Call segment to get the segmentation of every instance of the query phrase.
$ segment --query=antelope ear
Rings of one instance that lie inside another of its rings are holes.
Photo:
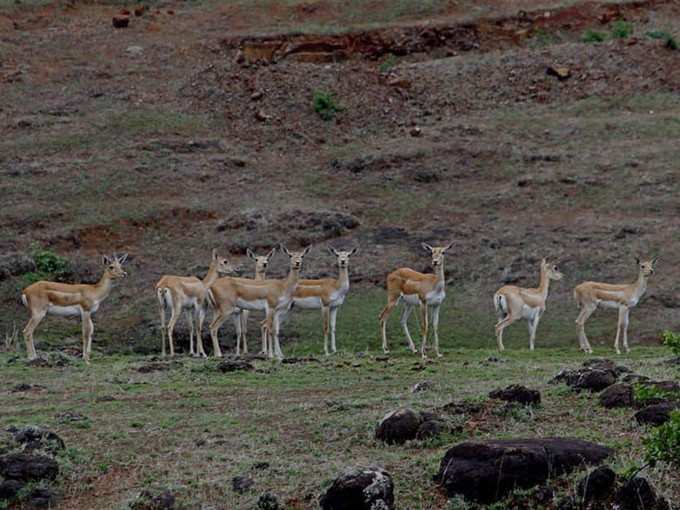
[[[639,265],[640,265],[640,260],[639,256],[635,256],[636,264]]]
[[[337,257],[338,256],[338,252],[337,251],[334,247],[329,245],[328,247],[328,251],[333,255]]]
[[[455,241],[452,241],[442,249],[444,250],[442,251],[446,252],[448,250],[453,246],[454,242]]]
[[[211,256],[212,260],[218,259],[217,258],[217,249],[212,249]]]
[[[656,256],[652,258],[651,261],[652,266],[655,266],[659,258],[659,256]]]
[[[256,257],[253,251],[249,248],[247,248],[246,255],[251,259],[256,260]]]
[[[429,244],[422,242],[424,243],[421,243],[422,248],[428,252],[428,253],[432,253],[433,252],[433,248]]]
[[[280,243],[279,248],[280,246],[281,251],[290,257],[291,255],[291,254],[287,248],[282,244],[284,243]]]
[[[350,256],[356,254],[358,251],[358,247],[354,247],[349,253]]]
[[[106,255],[102,255],[101,261],[103,265],[108,266],[112,261],[110,257]]]
[[[302,257],[306,256],[310,251],[312,246],[310,245],[304,249],[302,253]]]
[[[118,261],[121,265],[125,263],[128,257],[128,253],[124,253],[121,257],[117,258]]]
[[[275,254],[276,250],[276,246],[272,248],[268,254],[267,257],[269,259]]]

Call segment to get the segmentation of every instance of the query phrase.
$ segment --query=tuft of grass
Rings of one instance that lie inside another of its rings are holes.
[[[379,73],[385,73],[391,70],[397,63],[397,57],[393,54],[391,52],[379,66]]]
[[[338,112],[342,111],[342,107],[340,107],[336,101],[334,94],[332,92],[317,90],[313,92],[313,99],[312,103],[314,111],[325,121],[329,121],[333,119]]]
[[[623,20],[619,20],[614,23],[612,28],[611,33],[612,38],[620,39],[624,39],[632,35],[634,28],[632,24]]]
[[[645,33],[650,38],[664,41],[664,46],[672,50],[678,50],[680,47],[680,45],[674,37],[673,35],[665,31],[659,30],[656,30]]]
[[[34,249],[32,256],[37,270],[25,273],[20,277],[25,285],[29,285],[38,281],[48,279],[54,279],[59,280],[69,273],[70,267],[69,261],[64,257],[60,256],[49,250],[45,249]]]
[[[585,31],[582,37],[582,41],[586,43],[597,43],[604,42],[607,37],[605,33],[598,31],[593,30],[589,29]]]
[[[649,436],[643,440],[646,450],[646,461],[653,465],[657,462],[666,462],[680,468],[680,411],[674,411],[669,421],[653,430]]]

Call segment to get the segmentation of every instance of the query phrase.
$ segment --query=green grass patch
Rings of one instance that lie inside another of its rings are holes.
[[[607,37],[606,33],[599,31],[588,29],[582,34],[581,40],[586,43],[600,43],[606,41]]]

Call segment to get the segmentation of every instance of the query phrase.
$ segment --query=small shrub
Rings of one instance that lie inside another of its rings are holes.
[[[674,355],[680,357],[680,334],[672,332],[667,330],[662,333],[663,344],[670,348],[670,349]]]
[[[669,463],[680,468],[680,411],[675,411],[671,413],[670,420],[664,424],[652,430],[651,434],[643,440],[646,450],[646,460],[652,465],[660,461]]]
[[[655,30],[646,33],[647,36],[653,39],[663,40],[666,48],[673,50],[677,50],[680,48],[680,44],[676,40],[673,35],[667,32],[659,30]]]
[[[633,32],[633,25],[630,23],[623,20],[617,20],[613,25],[611,32],[613,38],[623,39],[629,37]]]
[[[313,109],[323,120],[328,121],[333,119],[336,113],[341,111],[342,109],[336,102],[333,92],[320,91],[318,90],[313,93]]]
[[[35,249],[32,254],[33,259],[36,267],[36,271],[29,272],[22,275],[22,279],[26,285],[45,279],[54,279],[58,280],[68,274],[69,270],[69,260],[58,255],[47,249]]]
[[[397,57],[393,54],[390,53],[386,58],[380,65],[379,68],[379,72],[384,73],[388,72],[391,69],[397,64]]]
[[[582,41],[586,43],[598,43],[606,41],[606,35],[605,33],[589,29],[584,33],[582,37]]]
[[[651,401],[655,401],[661,399],[677,399],[680,395],[678,392],[664,390],[652,385],[635,384],[634,389],[634,397],[636,401],[642,404]]]

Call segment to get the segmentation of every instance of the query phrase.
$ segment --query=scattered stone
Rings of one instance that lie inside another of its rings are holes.
[[[672,412],[678,407],[677,405],[669,402],[665,402],[647,406],[636,413],[634,416],[636,420],[639,424],[645,424],[657,426],[661,425],[668,421]]]
[[[49,487],[34,487],[29,493],[27,497],[30,507],[35,508],[54,508],[57,498],[55,492]]]
[[[521,385],[511,385],[503,389],[498,389],[489,393],[489,398],[498,399],[508,402],[513,402],[525,405],[540,405],[541,401],[541,395],[539,391],[530,389]]]
[[[256,101],[261,99],[264,97],[264,93],[261,91],[255,91],[250,97],[251,100]]]
[[[27,453],[13,453],[0,456],[0,474],[3,478],[23,482],[46,480],[55,480],[59,472],[59,467],[56,461],[49,457],[42,455],[35,455]]]
[[[28,426],[18,428],[13,426],[8,428],[7,431],[12,434],[15,441],[23,446],[24,451],[29,451],[42,450],[54,454],[65,448],[65,443],[56,433],[36,426]]]
[[[391,476],[381,468],[375,467],[356,467],[348,470],[337,478],[334,481],[327,491],[321,497],[319,501],[322,510],[394,510],[393,482]]]
[[[625,383],[612,384],[600,394],[599,399],[601,405],[606,408],[627,407],[633,406],[634,402],[634,397],[633,386]]]
[[[458,402],[454,401],[444,405],[437,410],[441,411],[451,415],[457,415],[468,414],[466,415],[476,414],[482,411],[484,407],[482,403],[476,402],[472,402],[462,401]]]
[[[12,276],[20,275],[29,272],[35,271],[36,267],[35,263],[31,257],[18,253],[14,253],[0,256],[0,281],[4,280]]]
[[[280,504],[277,497],[273,494],[268,492],[260,496],[257,503],[257,510],[283,510],[284,507]]]
[[[146,7],[142,5],[143,6],[137,6],[134,10],[134,15],[137,17],[142,17],[146,10]]]
[[[24,392],[34,390],[38,390],[45,389],[45,387],[41,385],[36,385],[23,383],[15,386],[10,390],[15,393],[22,392]]]
[[[420,414],[408,408],[402,408],[390,412],[384,416],[377,426],[375,432],[375,438],[388,444],[402,444],[409,440],[415,439],[423,420]]]
[[[125,51],[129,54],[135,56],[140,55],[143,51],[143,47],[139,46],[128,46]]]
[[[443,433],[446,429],[444,425],[440,420],[434,419],[430,419],[432,420],[423,421],[419,427],[416,434],[416,440],[424,440],[439,436],[442,432]]]
[[[270,467],[270,463],[265,461],[261,461],[254,464],[253,465],[253,469],[258,470],[265,470],[269,468]]]
[[[480,503],[492,503],[501,499],[516,488],[526,489],[543,483],[551,477],[559,476],[586,465],[598,464],[612,453],[611,449],[590,442],[567,438],[540,438],[530,439],[475,441],[461,443],[448,450],[441,462],[436,481],[443,486],[448,496],[460,495]]]
[[[569,68],[562,66],[551,65],[547,69],[547,73],[548,75],[557,77],[561,82],[567,79],[571,76],[571,72]]]
[[[67,423],[87,421],[90,419],[88,417],[78,412],[66,411],[67,412],[58,413],[55,417],[59,423]]]
[[[411,389],[411,393],[417,393],[431,390],[434,386],[433,382],[428,380],[427,380],[415,384]]]
[[[233,491],[239,494],[243,494],[248,491],[254,486],[255,482],[250,478],[246,476],[236,476],[232,478],[232,485]]]
[[[114,28],[124,28],[128,27],[130,19],[128,15],[115,15],[112,19],[112,23]]]
[[[413,173],[413,181],[421,183],[431,183],[440,181],[440,177],[439,173],[435,171],[423,170],[419,170]]]
[[[593,392],[598,392],[617,382],[618,377],[615,364],[609,360],[588,360],[583,364],[583,368],[573,370],[571,369],[563,369],[553,378],[551,382],[563,382],[577,391],[585,390]]]
[[[0,482],[0,501],[7,500],[11,500],[16,497],[19,492],[23,487],[22,483],[16,480],[5,480]]]
[[[166,371],[175,368],[181,367],[182,363],[178,361],[166,362],[160,362],[152,361],[143,364],[138,367],[137,370],[140,373],[149,373],[159,371]]]
[[[222,372],[225,373],[237,371],[252,371],[255,367],[251,363],[246,361],[230,360],[224,360],[217,365],[217,369]]]
[[[115,397],[111,395],[102,395],[104,396],[97,397],[95,401],[98,403],[110,402],[118,400]]]
[[[168,490],[162,490],[159,492],[153,492],[149,489],[144,489],[130,506],[131,510],[171,510],[175,508],[176,500],[175,496]]]
[[[265,122],[270,119],[271,119],[271,116],[266,114],[263,110],[257,110],[255,114],[256,121],[257,120],[261,122]]]
[[[586,504],[594,500],[606,499],[613,491],[616,480],[616,473],[608,466],[600,466],[589,473],[583,478],[579,482],[577,486],[577,491],[578,499]]]
[[[621,382],[626,383],[639,383],[649,381],[650,379],[649,377],[637,374],[632,373],[624,375],[621,379]]]
[[[410,135],[413,137],[418,137],[422,136],[422,130],[421,128],[416,126],[417,127],[413,127],[410,131]]]

